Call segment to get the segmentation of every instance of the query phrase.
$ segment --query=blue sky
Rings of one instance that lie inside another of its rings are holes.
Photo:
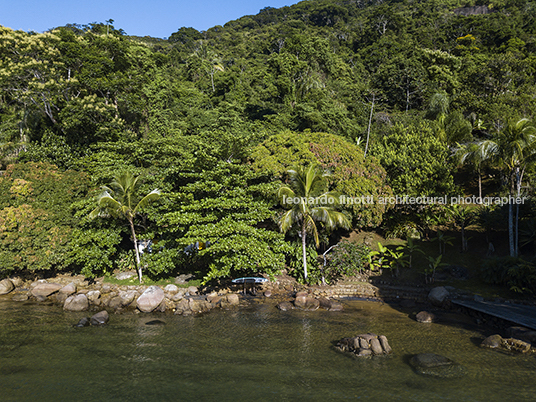
[[[104,22],[109,19],[113,19],[115,28],[121,28],[129,35],[150,36],[163,38],[168,37],[182,27],[193,27],[199,30],[205,30],[216,25],[223,25],[227,22],[242,17],[240,16],[257,14],[261,9],[268,6],[277,8],[297,3],[298,0],[147,0],[88,0],[84,1],[68,0],[0,0],[0,25],[18,30],[42,32],[51,28],[71,23],[86,24],[94,22]]]

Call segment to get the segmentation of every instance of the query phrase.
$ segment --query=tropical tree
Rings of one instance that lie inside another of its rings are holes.
[[[328,191],[327,174],[321,172],[315,165],[311,164],[307,167],[300,166],[295,170],[289,170],[291,186],[284,185],[277,192],[283,206],[290,209],[283,214],[279,221],[280,230],[285,234],[293,225],[298,225],[302,243],[303,263],[305,282],[308,278],[306,246],[308,233],[312,235],[317,249],[319,245],[319,238],[317,222],[322,222],[327,230],[332,230],[338,227],[349,229],[351,224],[346,215],[335,210],[335,206],[339,204],[339,197],[337,193]]]
[[[491,156],[489,142],[483,141],[476,142],[461,144],[456,151],[455,155],[461,165],[468,163],[472,165],[477,172],[478,178],[479,199],[482,200],[482,168],[485,163],[490,160]]]
[[[497,134],[494,138],[482,141],[477,145],[484,149],[503,171],[508,179],[509,189],[510,195],[520,197],[521,193],[521,186],[524,174],[529,163],[535,159],[536,155],[536,128],[528,118],[508,122],[504,129]],[[513,203],[509,201],[509,235],[510,255],[515,258],[518,253],[518,228],[519,204],[517,204],[516,215],[514,220]]]
[[[160,191],[157,189],[153,190],[138,201],[139,180],[140,176],[134,177],[129,171],[116,176],[109,186],[104,186],[102,194],[98,197],[97,208],[90,213],[90,217],[94,218],[99,216],[104,217],[112,216],[113,217],[123,218],[127,220],[130,228],[135,252],[139,281],[142,282],[142,271],[137,239],[135,228],[134,219],[139,213],[140,210],[160,197]]]

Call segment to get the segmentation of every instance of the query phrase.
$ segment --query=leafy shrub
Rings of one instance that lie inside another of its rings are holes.
[[[533,262],[524,260],[520,258],[506,257],[501,258],[495,258],[486,260],[483,264],[481,271],[482,279],[487,283],[508,286],[510,290],[521,293],[527,292],[532,293],[536,292],[536,266]]]
[[[329,263],[326,268],[324,273],[327,278],[332,279],[345,275],[350,276],[358,274],[365,270],[368,255],[371,250],[370,247],[363,244],[358,244],[343,239],[334,249],[329,259]]]

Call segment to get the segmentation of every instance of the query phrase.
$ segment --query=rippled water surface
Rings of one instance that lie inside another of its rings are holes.
[[[479,342],[493,331],[475,326],[464,316],[444,315],[441,323],[429,325],[418,323],[408,317],[408,311],[400,311],[386,304],[356,301],[346,302],[344,312],[325,312],[279,311],[271,304],[255,304],[239,310],[217,311],[198,317],[163,315],[112,315],[108,326],[79,328],[72,327],[85,313],[67,313],[56,307],[37,304],[0,301],[0,401],[64,400],[91,401],[114,400],[120,401],[233,400],[324,401],[335,400],[414,401],[531,401],[536,399],[536,356],[512,356],[478,348]],[[335,351],[331,343],[341,338],[368,332],[386,335],[394,351],[392,356],[361,360]],[[407,363],[411,355],[425,352],[443,354],[466,367],[466,376],[459,379],[428,378],[415,374]],[[145,325],[155,319],[164,321],[166,325]]]

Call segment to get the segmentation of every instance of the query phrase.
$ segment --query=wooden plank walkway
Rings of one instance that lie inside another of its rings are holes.
[[[463,300],[452,300],[452,303],[458,305],[474,310],[514,323],[533,330],[536,330],[536,307],[524,305],[509,303],[485,301]]]

